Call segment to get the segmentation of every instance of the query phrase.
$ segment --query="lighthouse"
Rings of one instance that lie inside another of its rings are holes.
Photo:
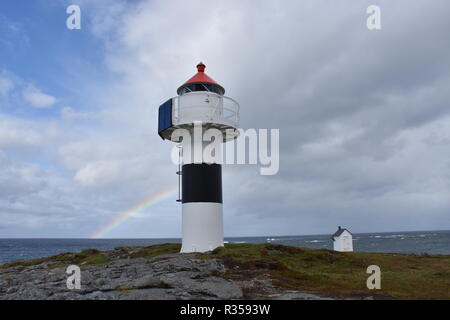
[[[222,185],[222,165],[221,160],[213,159],[206,160],[201,156],[208,146],[204,139],[195,139],[199,132],[204,133],[211,129],[222,134],[220,144],[237,138],[239,134],[239,104],[234,100],[225,96],[225,89],[205,73],[206,66],[200,62],[197,66],[197,73],[177,89],[177,96],[168,100],[159,107],[158,134],[164,140],[169,140],[176,143],[179,150],[179,169],[177,173],[179,177],[179,201],[182,205],[182,253],[210,251],[223,245],[223,208]],[[187,140],[186,135],[193,137]]]

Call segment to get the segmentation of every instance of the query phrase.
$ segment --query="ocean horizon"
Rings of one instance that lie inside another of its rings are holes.
[[[180,243],[182,238],[102,238],[98,239],[80,238],[0,238],[0,264],[12,261],[44,257],[66,252],[79,252],[85,249],[92,248],[100,250],[110,250],[119,246],[146,246],[164,243]],[[410,231],[363,233],[353,233],[353,239],[354,251],[369,252],[403,253],[408,254],[450,254],[450,230],[436,230],[434,231]],[[318,249],[332,249],[331,234],[315,235],[260,236],[248,237],[225,237],[225,243],[271,243]]]

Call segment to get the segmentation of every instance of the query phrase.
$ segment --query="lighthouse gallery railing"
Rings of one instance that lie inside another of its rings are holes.
[[[239,128],[239,112],[240,106],[234,99],[211,92],[198,91],[184,94],[173,98],[173,111],[172,115],[174,125],[193,122],[194,121],[202,121],[208,123],[220,124],[235,128]]]

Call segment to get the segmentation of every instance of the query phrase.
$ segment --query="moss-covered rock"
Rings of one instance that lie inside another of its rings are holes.
[[[426,255],[419,256],[404,254],[355,252],[338,252],[324,249],[320,250],[286,246],[274,244],[228,244],[202,256],[204,258],[218,258],[223,260],[227,271],[225,276],[231,279],[271,279],[273,284],[280,289],[291,289],[322,294],[335,297],[365,297],[407,299],[450,299],[450,278],[447,273],[450,268],[450,255]],[[382,281],[380,290],[368,290],[366,284],[369,275],[366,271],[369,265],[378,265],[381,269],[381,275]]]
[[[3,297],[23,297],[34,298],[34,294],[43,288],[54,298],[75,297],[90,298],[86,293],[66,293],[65,282],[66,276],[64,268],[71,264],[79,265],[83,272],[84,285],[88,286],[85,292],[93,291],[111,298],[142,297],[149,294],[167,298],[178,298],[178,294],[222,298],[229,297],[238,298],[243,291],[243,298],[299,297],[304,293],[319,296],[339,298],[426,299],[450,299],[450,255],[418,255],[356,252],[343,253],[323,249],[319,250],[271,244],[227,244],[208,253],[200,254],[179,254],[180,244],[169,243],[143,247],[118,247],[113,250],[103,252],[95,249],[87,249],[77,253],[64,253],[50,257],[12,262],[0,266],[0,293]],[[365,284],[369,275],[365,272],[370,265],[378,265],[381,269],[381,290],[369,290]],[[61,283],[57,289],[47,283]],[[39,289],[34,291],[34,286]]]

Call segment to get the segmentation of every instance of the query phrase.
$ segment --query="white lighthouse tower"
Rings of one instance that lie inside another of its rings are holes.
[[[181,160],[180,165],[181,169],[176,173],[180,175],[180,193],[181,199],[176,200],[182,202],[182,245],[181,252],[204,252],[212,250],[223,245],[223,211],[222,188],[222,171],[220,161],[216,161],[205,163],[203,159],[193,155],[197,149],[203,152],[207,146],[204,142],[193,139],[186,140],[178,135],[176,129],[185,129],[193,138],[197,129],[201,125],[202,132],[211,129],[218,129],[223,135],[223,143],[237,138],[239,123],[239,104],[232,99],[224,96],[225,89],[205,73],[205,66],[202,62],[197,65],[198,73],[178,88],[177,96],[167,101],[159,107],[159,118],[158,133],[162,138],[179,143]],[[187,157],[188,152],[191,156]]]

